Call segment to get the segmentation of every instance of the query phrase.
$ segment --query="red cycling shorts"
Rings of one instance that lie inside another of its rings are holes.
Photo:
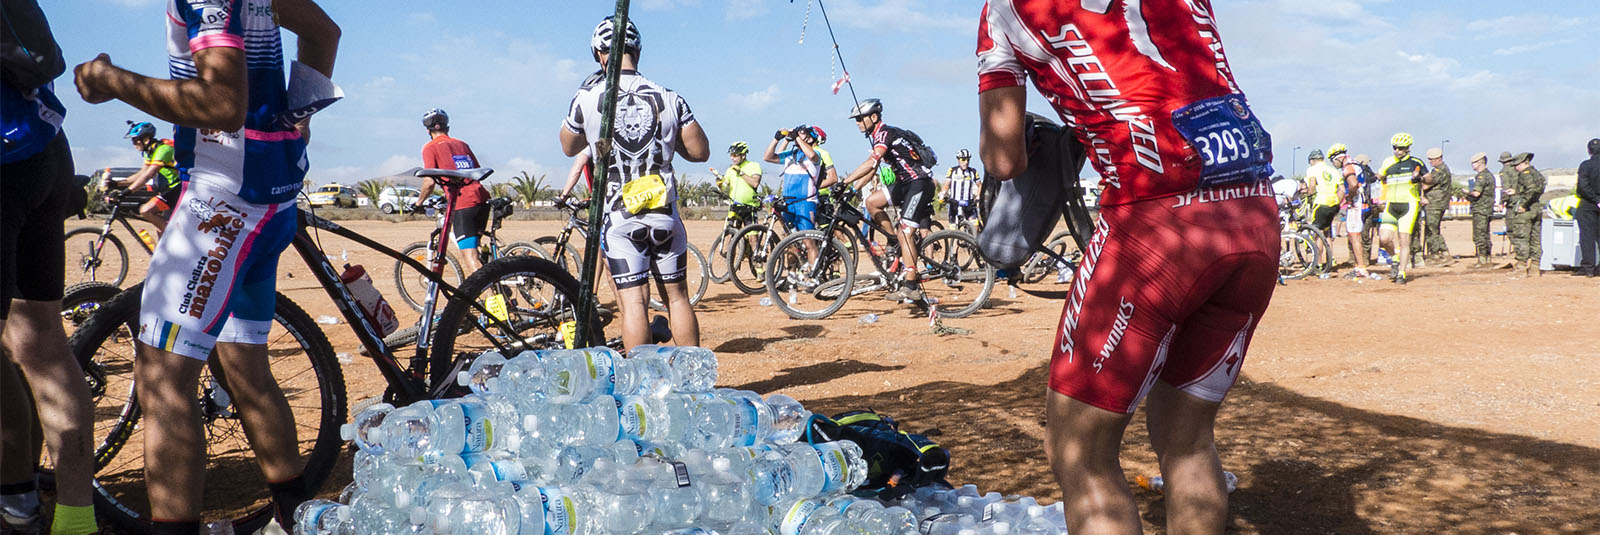
[[[1209,188],[1179,195],[1103,207],[1065,305],[1051,361],[1049,386],[1058,393],[1108,411],[1131,414],[1158,379],[1200,399],[1220,403],[1235,381],[1253,333],[1268,304],[1277,282],[1279,227],[1271,187],[1265,183]]]

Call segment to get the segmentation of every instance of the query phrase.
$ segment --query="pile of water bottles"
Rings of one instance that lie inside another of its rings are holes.
[[[714,354],[704,348],[648,346],[633,347],[626,358],[608,348],[526,351],[509,359],[495,351],[483,354],[456,378],[473,393],[457,399],[424,401],[402,407],[377,402],[360,410],[340,432],[358,447],[353,464],[353,481],[336,501],[314,499],[296,510],[296,534],[631,535],[639,534],[914,535],[1065,534],[1060,506],[1043,507],[1026,497],[978,494],[976,487],[923,488],[892,502],[852,495],[868,476],[862,449],[848,440],[811,444],[801,440],[812,414],[790,396],[714,388],[718,366]]]

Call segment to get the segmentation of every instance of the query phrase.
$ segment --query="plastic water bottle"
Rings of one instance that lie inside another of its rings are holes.
[[[777,505],[784,502],[812,497],[820,493],[825,483],[821,459],[808,444],[790,444],[780,448],[780,456],[765,457],[755,462],[751,491],[754,499],[763,505]]]
[[[734,472],[728,458],[717,458],[710,461],[710,472],[705,472],[692,482],[692,488],[698,488],[704,508],[699,520],[700,524],[720,530],[748,520],[752,515],[752,501],[745,487],[744,479]]]
[[[879,320],[879,316],[874,313],[869,313],[862,316],[858,321],[858,323],[863,324],[875,324]]]
[[[771,409],[761,397],[753,392],[724,389],[702,401],[698,407],[698,420],[694,430],[700,434],[694,438],[696,445],[712,448],[721,448],[735,446],[751,446],[768,440],[772,436],[774,415]]]
[[[773,302],[771,298],[767,296],[760,297],[759,303],[761,306],[766,307],[772,306]]]
[[[1135,484],[1140,487],[1160,493],[1164,492],[1164,480],[1162,476],[1155,476],[1151,477],[1141,476],[1135,476]],[[1225,482],[1226,492],[1231,493],[1237,489],[1237,476],[1230,472],[1224,471],[1223,474]]]
[[[842,533],[837,525],[845,521],[836,508],[827,507],[825,503],[812,497],[794,501],[774,510],[774,519],[777,526],[779,535],[824,534]]]
[[[295,510],[294,517],[296,525],[294,529],[295,535],[337,535],[354,534],[353,528],[350,522],[351,516],[347,506],[333,501],[317,499],[304,502]]]
[[[600,396],[586,402],[571,404],[543,404],[538,413],[530,413],[525,407],[523,419],[524,431],[540,440],[565,446],[576,445],[608,445],[622,438],[619,420],[619,401],[609,396]]]
[[[578,350],[550,350],[541,352],[540,359],[544,365],[540,368],[529,368],[529,372],[541,371],[544,384],[542,390],[550,401],[558,403],[574,403],[591,400],[598,396],[614,394],[614,362],[621,356],[608,348],[591,348]]]
[[[394,406],[387,403],[377,403],[368,406],[360,411],[352,418],[352,422],[340,425],[340,435],[342,440],[353,441],[360,450],[371,455],[382,455],[384,451],[381,444],[383,436],[381,427],[386,416],[395,410]]]
[[[429,526],[438,535],[520,535],[522,518],[519,502],[509,494],[467,485],[450,485],[436,489],[425,508],[414,509],[411,519],[414,523]]]
[[[544,364],[539,351],[524,351],[517,356],[506,361],[493,379],[484,379],[485,385],[493,391],[517,392],[519,405],[525,405],[529,403],[542,403],[546,400]]]
[[[446,402],[436,402],[433,415],[437,425],[431,429],[430,441],[434,450],[443,453],[463,454],[483,452],[493,450],[515,451],[520,444],[522,421],[516,408],[507,398],[491,395],[474,395]]]
[[[345,264],[341,279],[348,289],[365,317],[378,332],[379,336],[385,336],[398,329],[399,323],[392,308],[374,286],[363,266]]]
[[[861,449],[853,442],[847,440],[821,443],[813,445],[798,444],[812,449],[818,457],[823,468],[823,479],[822,493],[848,492],[860,486],[865,481],[868,469]]]
[[[629,351],[630,360],[657,357],[664,361],[671,372],[671,387],[673,391],[684,393],[707,392],[711,390],[717,379],[718,364],[714,353],[708,349],[690,346],[661,346],[650,344],[636,346]]]
[[[468,369],[457,373],[456,381],[458,385],[468,387],[475,393],[483,393],[498,390],[498,378],[504,365],[509,361],[504,356],[495,351],[488,351],[473,360]]]
[[[662,462],[642,461],[633,469],[649,478],[648,488],[655,512],[655,519],[651,528],[662,530],[690,527],[696,519],[700,517],[706,505],[702,494],[693,485],[697,482],[692,479],[686,465],[680,462]]]
[[[1013,531],[1018,535],[1064,535],[1065,530],[1057,530],[1057,522],[1064,522],[1064,518],[1052,518],[1050,514],[1051,510],[1043,506],[1035,505],[1027,508],[1025,517],[1016,524]]]
[[[977,528],[977,521],[973,516],[961,513],[947,512],[939,512],[922,520],[919,525],[919,531],[926,535],[957,535],[961,530]]]
[[[619,399],[617,407],[621,432],[624,436],[649,442],[673,444],[692,443],[696,425],[695,412],[698,404],[694,398],[684,394],[670,394],[659,398],[645,395],[631,395]]]
[[[631,441],[621,440],[605,447],[583,445],[566,447],[557,454],[554,471],[551,477],[552,482],[558,485],[572,484],[584,480],[594,469],[597,462],[603,460],[610,462],[631,464],[638,459],[637,445]]]
[[[781,394],[771,394],[766,397],[765,401],[773,416],[772,433],[768,440],[779,443],[790,442],[796,440],[804,433],[813,413],[803,407],[801,403],[789,396]]]

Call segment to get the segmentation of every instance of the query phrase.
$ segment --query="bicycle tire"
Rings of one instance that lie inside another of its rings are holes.
[[[558,236],[543,236],[535,239],[535,244],[546,253],[546,258],[556,263],[560,268],[575,276],[579,272],[582,258],[570,244],[561,244],[562,251],[557,250]]]
[[[932,233],[922,240],[918,260],[923,264],[921,285],[926,297],[937,302],[930,301],[941,316],[953,318],[965,317],[984,307],[992,291],[996,278],[994,266],[983,259],[975,239],[968,234],[957,230],[946,230]]]
[[[770,255],[780,240],[772,229],[763,224],[751,224],[738,231],[730,249],[730,281],[746,295],[756,295],[765,291],[765,268]]]
[[[697,305],[706,293],[711,280],[707,270],[708,263],[706,258],[694,244],[687,244],[686,253],[689,258],[685,281],[690,292],[689,302],[691,306]],[[653,310],[664,312],[669,311],[661,296],[652,292],[648,305]]]
[[[720,284],[728,282],[730,276],[728,260],[728,245],[732,230],[725,227],[713,242],[708,252],[706,268],[712,282]],[[720,265],[722,273],[718,275],[717,270]]]
[[[1299,232],[1285,231],[1280,234],[1280,245],[1279,274],[1283,279],[1296,280],[1309,276],[1316,267],[1316,260],[1318,253],[1315,242]]]
[[[129,534],[150,532],[144,498],[143,455],[118,455],[140,430],[141,411],[133,385],[133,342],[143,285],[136,285],[103,305],[68,341],[80,364],[105,374],[108,386],[95,399],[97,422],[95,505],[103,525],[110,524]],[[290,405],[298,414],[316,413],[312,423],[297,417],[304,469],[301,476],[310,489],[320,489],[337,463],[342,443],[336,429],[347,419],[344,381],[332,347],[309,314],[280,293],[276,299],[274,328],[268,343],[277,382],[289,398]],[[207,477],[215,483],[219,474],[226,483],[216,495],[208,494],[202,521],[230,520],[236,533],[252,533],[272,520],[272,506],[265,482],[248,454],[226,449],[244,443],[242,430],[223,429],[237,419],[215,412],[207,422]],[[215,358],[202,374],[201,386],[209,383],[207,377],[216,371]],[[310,367],[286,371],[283,364],[303,361]],[[220,397],[201,394],[200,402],[214,406]],[[114,415],[114,422],[101,434],[99,421]],[[229,451],[229,461],[213,454],[221,450]],[[213,502],[238,499],[228,505]],[[116,392],[127,392],[124,398],[115,397]]]
[[[397,289],[403,301],[415,311],[421,311],[426,299],[428,279],[401,261],[396,260],[394,266],[394,278]],[[430,251],[428,242],[413,242],[401,250],[402,255],[417,261],[425,266],[429,264]],[[441,275],[447,283],[458,285],[464,279],[464,273],[456,259],[447,253],[445,257],[446,267]],[[449,278],[452,273],[455,275],[453,280]]]
[[[850,291],[826,291],[836,285],[840,288],[852,287],[857,270],[845,245],[821,231],[807,230],[791,234],[779,242],[768,261],[765,284],[770,300],[793,319],[823,319],[837,312],[849,299]],[[808,241],[817,244],[816,263],[806,261]]]
[[[528,255],[548,259],[547,253],[535,244],[527,242],[513,242],[500,249],[501,256],[517,256]]]
[[[129,268],[129,257],[126,247],[114,233],[107,233],[105,238],[112,251],[106,251],[104,245],[98,252],[94,248],[94,242],[99,238],[101,229],[96,227],[81,227],[68,232],[64,235],[65,249],[66,284],[70,285],[86,282],[103,282],[118,287],[125,282]],[[74,238],[86,236],[91,239],[74,245]],[[105,267],[108,262],[114,262],[116,268],[109,270]],[[110,274],[103,271],[115,271],[115,277],[107,278]]]
[[[486,264],[463,282],[458,294],[446,303],[435,331],[428,370],[430,390],[436,391],[441,385],[454,384],[454,366],[458,349],[475,356],[496,347],[477,327],[482,324],[488,333],[512,351],[555,347],[561,323],[575,320],[579,288],[577,280],[552,261],[529,256],[516,256],[497,259]],[[470,304],[479,301],[487,292],[504,297],[508,317],[502,321],[512,329],[508,333],[496,322],[484,322]],[[600,325],[598,318],[591,318],[597,329]]]

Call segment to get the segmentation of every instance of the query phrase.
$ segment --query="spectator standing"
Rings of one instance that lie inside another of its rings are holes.
[[[1441,231],[1442,220],[1449,208],[1450,202],[1457,193],[1450,169],[1444,161],[1444,155],[1441,148],[1432,148],[1427,151],[1428,165],[1432,168],[1424,178],[1422,186],[1424,194],[1425,239],[1426,259],[1444,265],[1453,260]]]
[[[1577,194],[1580,200],[1575,216],[1579,233],[1579,269],[1577,274],[1589,277],[1600,277],[1600,264],[1596,264],[1600,253],[1600,137],[1588,141],[1587,148],[1590,158],[1579,165],[1577,188]]]
[[[1497,175],[1496,206],[1501,208],[1503,212],[1502,216],[1505,234],[1509,240],[1515,233],[1515,224],[1514,211],[1510,201],[1512,195],[1512,191],[1517,180],[1517,174],[1513,163],[1514,155],[1508,151],[1503,151],[1497,160],[1502,166]],[[1508,261],[1496,267],[1503,268],[1512,268],[1519,253],[1519,244],[1511,240],[1511,250],[1508,254]]]
[[[1517,248],[1516,260],[1517,264],[1513,267],[1514,275],[1520,273],[1532,277],[1542,276],[1540,266],[1542,255],[1540,228],[1542,217],[1540,198],[1543,194],[1547,184],[1546,179],[1532,164],[1534,153],[1524,152],[1514,157],[1511,162],[1518,174],[1512,189],[1507,213],[1515,222],[1512,239]]]
[[[1465,195],[1470,202],[1470,211],[1473,223],[1473,239],[1476,257],[1476,261],[1470,268],[1478,269],[1491,267],[1492,242],[1490,236],[1490,223],[1494,212],[1495,200],[1498,196],[1497,177],[1488,170],[1487,153],[1479,152],[1472,157],[1471,164],[1476,174],[1469,183],[1468,190]]]

